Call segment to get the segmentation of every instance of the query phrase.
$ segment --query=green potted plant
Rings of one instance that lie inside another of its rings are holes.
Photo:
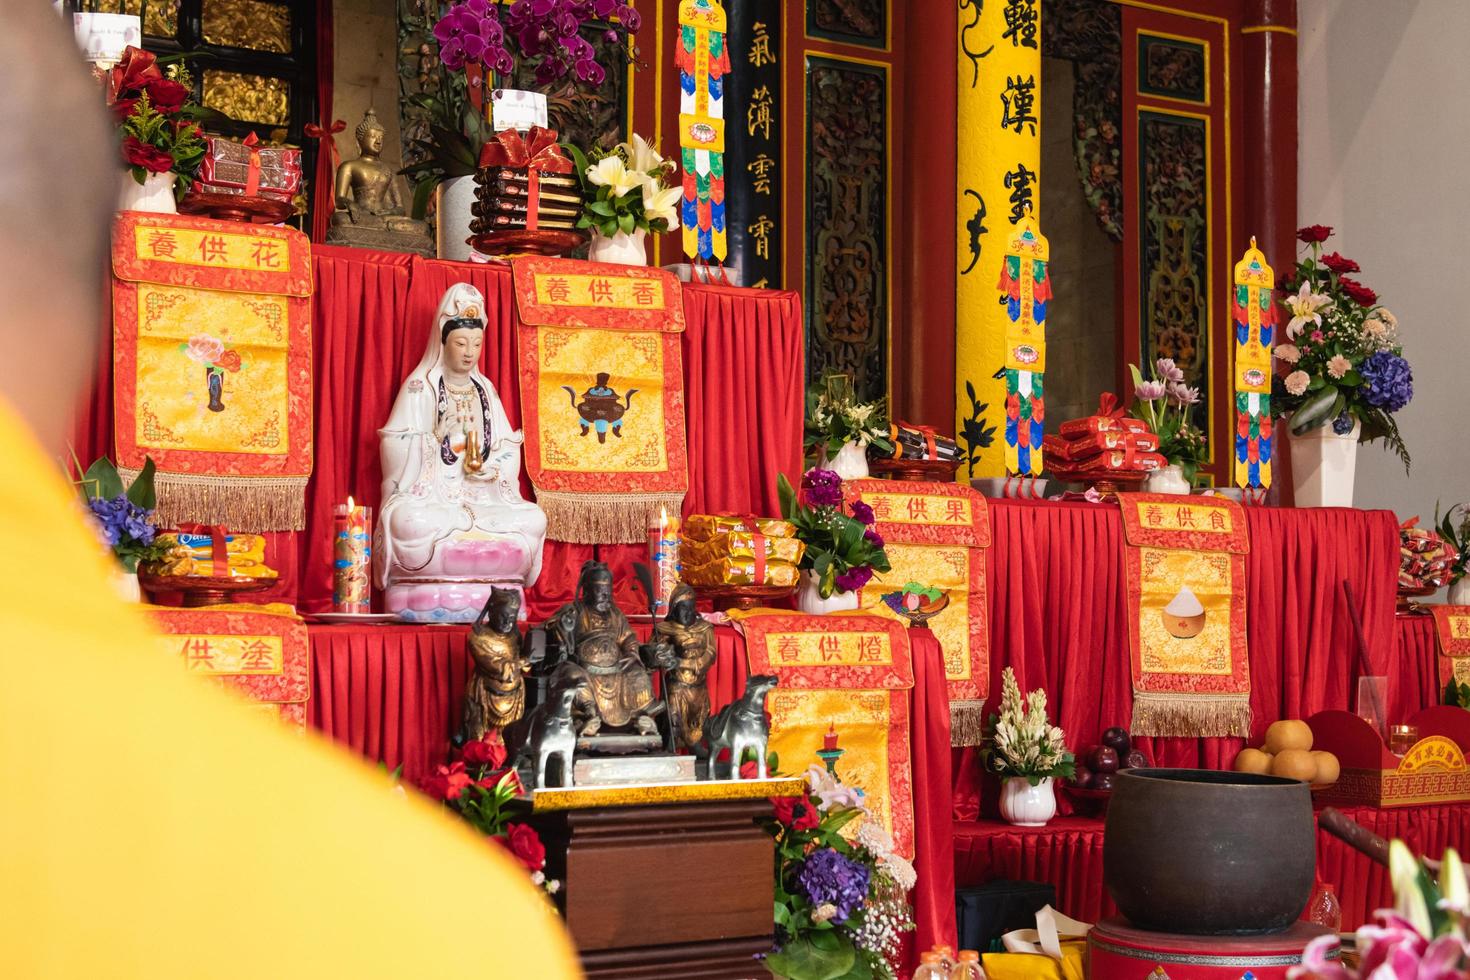
[[[1437,505],[1435,516],[1435,524],[1442,538],[1457,550],[1458,555],[1451,567],[1451,576],[1447,602],[1453,605],[1470,605],[1470,503],[1461,503],[1450,507],[1441,520]]]
[[[869,474],[867,449],[870,445],[885,453],[893,452],[885,399],[862,403],[856,397],[850,376],[843,374],[829,374],[806,392],[804,446],[810,454],[821,454],[816,457],[824,469],[837,473],[842,479],[866,478]]]
[[[673,161],[664,159],[637,133],[607,151],[594,147],[589,154],[572,145],[562,144],[575,163],[583,194],[583,212],[577,223],[577,228],[592,229],[589,260],[634,265],[646,264],[645,238],[648,232],[663,233],[679,226],[677,207],[683,190],[668,183],[677,168]]]
[[[160,560],[167,554],[168,546],[157,540],[157,529],[154,517],[157,505],[154,481],[155,466],[151,458],[145,459],[145,465],[131,484],[125,485],[115,465],[107,457],[101,457],[81,472],[79,461],[72,459],[78,473],[75,483],[81,494],[83,504],[92,516],[100,536],[119,563],[119,592],[127,599],[137,601],[141,595],[136,574],[140,563]]]
[[[1147,492],[1186,494],[1193,488],[1198,467],[1205,457],[1206,447],[1204,434],[1193,422],[1191,416],[1200,399],[1200,390],[1184,383],[1184,373],[1171,358],[1160,358],[1155,363],[1150,377],[1146,380],[1137,365],[1128,364],[1133,379],[1135,399],[1129,414],[1146,422],[1159,440],[1157,452],[1168,460],[1168,466],[1147,476],[1144,487]]]
[[[1003,685],[1000,713],[988,718],[986,743],[981,755],[985,769],[1002,777],[1001,815],[1009,822],[1021,826],[1042,826],[1055,815],[1056,806],[1053,779],[1070,779],[1075,773],[1075,757],[1066,749],[1063,730],[1048,723],[1046,692],[1041,689],[1033,690],[1023,699],[1012,668],[1003,670]]]

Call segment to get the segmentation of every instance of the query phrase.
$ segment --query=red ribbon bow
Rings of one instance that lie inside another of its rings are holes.
[[[928,459],[937,459],[937,446],[936,442],[937,432],[935,427],[899,422],[894,427],[918,432],[925,437],[926,446]],[[902,448],[896,445],[897,452],[895,458],[902,457]],[[895,431],[894,436],[896,442],[897,433]]]
[[[261,167],[259,150],[257,148],[259,141],[257,134],[252,130],[243,141],[243,145],[248,149],[250,155],[246,182],[243,196],[250,197],[257,196],[259,188]]]
[[[1097,416],[1106,418],[1119,419],[1123,417],[1124,412],[1116,395],[1110,392],[1102,392],[1099,398],[1099,408]]]
[[[333,137],[347,128],[344,120],[336,119],[329,125],[320,125],[313,123],[307,123],[303,128],[304,135],[309,138],[327,141],[331,156],[334,174],[340,163],[340,153]]]
[[[571,174],[576,167],[557,145],[557,131],[541,127],[532,127],[523,139],[518,131],[511,129],[502,131],[482,147],[479,163],[481,167],[502,167],[527,170],[527,230],[535,230],[538,225],[539,197],[539,172]]]

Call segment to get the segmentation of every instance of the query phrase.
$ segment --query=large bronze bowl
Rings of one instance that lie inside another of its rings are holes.
[[[1104,847],[1104,877],[1109,893],[1123,915],[1136,927],[1162,932],[1207,935],[1271,934],[1289,927],[1305,907],[1314,881],[1315,835],[1310,789],[1306,783],[1270,776],[1207,770],[1173,769],[1137,769],[1119,772],[1107,813]]]

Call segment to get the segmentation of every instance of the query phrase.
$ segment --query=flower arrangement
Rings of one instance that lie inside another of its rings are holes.
[[[1301,965],[1289,969],[1288,980],[1312,977],[1324,980],[1355,980],[1372,977],[1393,980],[1442,980],[1470,975],[1470,889],[1463,864],[1454,849],[1444,851],[1436,882],[1401,840],[1393,840],[1389,849],[1389,873],[1395,896],[1395,909],[1377,912],[1378,924],[1360,926],[1355,936],[1358,959],[1356,970],[1345,966],[1339,958],[1327,958],[1338,944],[1338,936],[1320,936],[1305,948]]]
[[[1452,505],[1441,520],[1437,504],[1434,523],[1443,539],[1456,549],[1457,556],[1450,569],[1450,583],[1458,582],[1470,574],[1470,502]]]
[[[577,223],[577,228],[591,228],[609,239],[620,232],[631,235],[636,230],[662,233],[680,225],[676,205],[683,195],[682,187],[670,187],[668,182],[676,167],[672,161],[661,157],[644,138],[635,133],[630,140],[618,144],[610,150],[592,149],[590,158],[574,145],[562,144],[575,163],[582,188],[584,209]]]
[[[159,561],[167,554],[168,546],[155,540],[157,533],[154,517],[157,505],[154,481],[155,466],[151,458],[146,458],[144,466],[132,483],[125,486],[115,465],[105,457],[100,457],[82,472],[78,461],[72,460],[79,473],[76,484],[81,491],[83,502],[97,523],[100,536],[127,573],[135,573],[140,562]]]
[[[516,0],[508,5],[496,0],[455,0],[430,28],[437,46],[440,78],[435,91],[411,95],[408,103],[427,112],[430,139],[413,141],[423,160],[400,171],[416,179],[413,215],[422,217],[433,189],[443,180],[474,174],[483,144],[494,135],[486,111],[486,96],[494,75],[508,76],[519,63],[533,66],[537,84],[548,85],[565,79],[573,92],[579,84],[595,89],[605,81],[605,69],[596,61],[594,48],[581,32],[591,24],[601,27],[606,41],[616,44],[630,59],[634,53],[627,41],[641,28],[641,15],[632,5],[618,0]]]
[[[420,790],[452,811],[504,849],[527,870],[533,883],[552,895],[560,890],[560,882],[546,877],[546,850],[536,831],[527,824],[512,822],[511,818],[516,811],[515,801],[522,793],[522,786],[515,768],[507,764],[508,753],[499,733],[492,730],[478,740],[465,743],[459,751],[460,758],[440,767],[420,781]]]
[[[1286,295],[1284,303],[1291,315],[1283,340],[1274,347],[1274,357],[1285,364],[1287,372],[1273,381],[1272,412],[1277,417],[1289,416],[1293,436],[1330,424],[1336,434],[1346,435],[1360,422],[1363,442],[1383,438],[1409,468],[1410,457],[1393,416],[1413,397],[1412,372],[1399,344],[1397,318],[1381,304],[1375,291],[1349,276],[1360,271],[1358,263],[1335,252],[1322,255],[1323,243],[1332,235],[1331,227],[1315,225],[1300,229],[1297,237],[1307,247],[1292,276],[1281,283]]]
[[[850,376],[842,374],[830,374],[807,390],[805,412],[805,446],[809,454],[819,451],[829,452],[847,443],[855,443],[865,449],[870,445],[886,453],[892,452],[885,399],[865,403],[857,400]]]
[[[121,156],[135,180],[142,185],[149,174],[175,173],[174,194],[181,200],[198,173],[206,151],[199,123],[208,113],[191,100],[192,80],[181,62],[169,65],[166,77],[153,53],[128,45],[118,63],[105,74],[106,101],[118,123]]]
[[[851,840],[841,830],[867,813],[860,788],[849,787],[820,767],[812,766],[807,773],[808,788],[804,797],[773,799],[775,818],[763,822],[764,829],[775,839],[777,949],[765,959],[772,974],[792,980],[837,980],[841,978],[894,978],[903,933],[914,927],[906,896],[917,880],[912,864],[895,852],[893,838],[875,821],[865,820]]]
[[[1003,671],[1003,689],[999,715],[990,715],[987,724],[986,744],[981,756],[987,769],[1003,777],[1024,777],[1034,787],[1047,777],[1070,779],[1075,773],[1075,758],[1066,749],[1063,730],[1048,723],[1046,693],[1041,689],[1032,690],[1023,700],[1012,668],[1008,667]]]
[[[1180,466],[1183,476],[1193,485],[1199,464],[1204,460],[1207,448],[1204,433],[1193,422],[1191,417],[1200,400],[1200,389],[1184,384],[1184,371],[1171,358],[1159,358],[1154,364],[1151,377],[1145,380],[1138,366],[1130,363],[1129,368],[1133,378],[1135,399],[1130,411],[1131,415],[1146,422],[1159,439],[1158,452],[1167,458],[1170,464]]]
[[[883,539],[873,527],[876,521],[872,508],[861,500],[853,501],[847,514],[843,508],[842,478],[830,470],[813,468],[802,476],[800,498],[783,473],[778,476],[778,493],[783,517],[795,525],[797,538],[806,544],[799,568],[811,571],[818,580],[818,591],[823,599],[830,598],[834,592],[855,592],[861,590],[875,572],[887,572],[891,569]]]

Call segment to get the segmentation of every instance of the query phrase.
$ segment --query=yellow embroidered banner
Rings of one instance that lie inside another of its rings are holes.
[[[162,632],[155,639],[160,654],[177,657],[186,670],[244,695],[304,731],[307,705],[310,695],[310,669],[309,644],[305,624],[290,606],[237,604],[203,608],[147,607]]]
[[[1242,507],[1228,499],[1146,494],[1119,494],[1124,519],[1134,702],[1131,731],[1138,735],[1200,737],[1249,735],[1251,718],[1249,665],[1246,651],[1245,594],[1245,555],[1249,549]]]
[[[1458,605],[1436,605],[1429,607],[1435,621],[1439,670],[1439,685],[1442,690],[1452,678],[1457,685],[1470,684],[1470,606]]]
[[[967,1],[958,5],[955,231],[957,241],[956,398],[956,432],[967,431],[966,423],[977,421],[1007,431],[1007,379],[994,375],[1008,360],[1006,337],[1012,322],[1007,303],[996,304],[996,278],[1008,240],[1028,209],[1035,220],[1041,220],[1040,166],[1041,86],[1040,22],[1044,13],[1042,0],[984,3]],[[968,475],[987,477],[1004,476],[1007,453],[986,453]],[[1039,464],[1041,449],[1039,415],[1034,440],[1026,433]],[[1040,394],[1038,382],[1028,390]],[[1020,467],[1017,472],[1040,471]]]
[[[909,693],[914,681],[907,629],[890,620],[859,614],[812,616],[773,612],[731,613],[745,639],[750,674],[775,674],[781,682],[766,700],[771,719],[769,749],[779,756],[784,771],[801,771],[818,760],[816,753],[830,729],[836,730],[843,753],[838,767],[843,781],[863,789],[873,818],[894,836],[897,851],[912,860],[914,850],[914,818],[909,723]]]
[[[864,611],[901,620],[905,586],[913,584],[941,591],[945,606],[926,623],[941,644],[950,706],[952,745],[979,745],[983,737],[984,707],[989,681],[986,557],[991,536],[986,499],[971,488],[949,483],[903,482],[862,479],[843,482],[848,501],[861,500],[874,510],[874,528],[884,540],[891,571],[876,574],[862,590],[860,601]]]
[[[221,524],[244,531],[297,530],[304,528],[304,489],[312,468],[312,404],[310,298],[313,287],[308,239],[295,230],[162,214],[123,212],[115,219],[113,245],[114,408],[118,468],[129,478],[151,457],[157,466],[158,512],[161,524]]]
[[[645,541],[647,527],[664,511],[679,514],[688,485],[685,416],[680,338],[684,323],[678,279],[659,269],[526,257],[512,262],[520,328],[520,382],[526,441],[526,470],[548,519],[548,538],[577,543],[629,543]]]

